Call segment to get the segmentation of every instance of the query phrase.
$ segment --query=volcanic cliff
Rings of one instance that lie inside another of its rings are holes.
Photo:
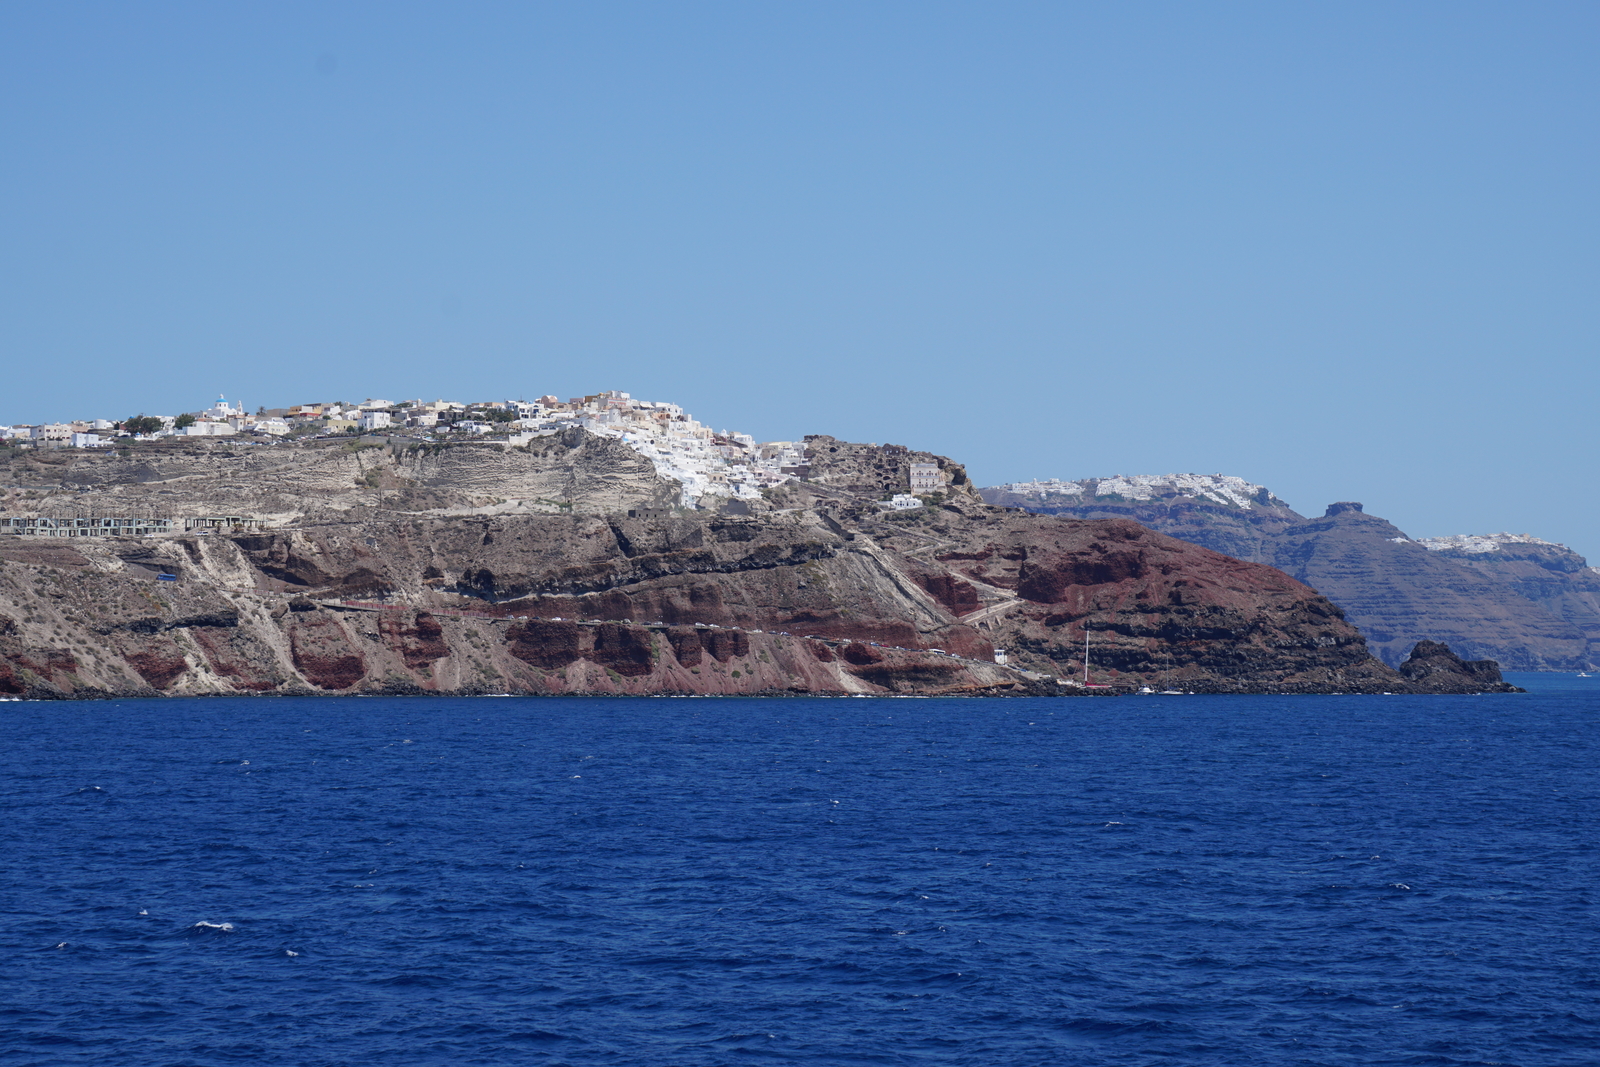
[[[1194,691],[1490,691],[1506,689],[1490,667],[1432,670],[1423,686],[1370,657],[1361,635],[1328,600],[1286,575],[1123,522],[1044,517],[983,504],[959,463],[903,448],[807,438],[808,480],[785,483],[762,500],[716,510],[677,508],[678,489],[622,444],[578,431],[522,448],[373,441],[249,448],[228,442],[150,443],[102,454],[65,450],[7,456],[7,513],[209,515],[208,528],[156,537],[0,537],[0,692],[36,696],[231,693],[1090,693],[1145,684]],[[888,513],[877,501],[907,487],[911,463],[933,464],[941,484],[920,508]]]
[[[1318,518],[1304,517],[1264,490],[1234,500],[1198,495],[1152,479],[1145,499],[1096,494],[1109,480],[1089,479],[1079,483],[1057,483],[1067,491],[1019,492],[1005,486],[981,490],[984,500],[1041,514],[1087,519],[1129,518],[1153,529],[1236,557],[1274,566],[1330,597],[1360,627],[1376,656],[1397,667],[1420,640],[1442,640],[1465,655],[1494,659],[1509,670],[1579,670],[1600,665],[1600,575],[1569,549],[1543,542],[1476,544],[1469,550],[1416,541],[1387,521],[1365,513],[1359,502],[1337,502]]]

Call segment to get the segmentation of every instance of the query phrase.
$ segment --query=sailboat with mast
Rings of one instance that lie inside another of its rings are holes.
[[[1086,617],[1084,627],[1085,633],[1084,656],[1084,679],[1083,684],[1085,688],[1115,688],[1108,684],[1093,683],[1089,681],[1090,649],[1090,632],[1088,619]]]
[[[1169,687],[1161,690],[1160,695],[1185,695],[1183,691],[1170,688],[1171,658],[1170,649],[1166,654],[1166,669],[1163,675],[1163,684]]]

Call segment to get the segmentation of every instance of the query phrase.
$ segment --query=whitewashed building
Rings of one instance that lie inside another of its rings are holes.
[[[218,399],[214,405],[201,413],[202,418],[218,420],[226,420],[241,417],[246,413],[242,404],[230,405],[224,397],[219,395]]]
[[[175,436],[206,437],[234,435],[236,431],[233,425],[227,422],[201,419],[181,429],[174,429],[171,434]]]

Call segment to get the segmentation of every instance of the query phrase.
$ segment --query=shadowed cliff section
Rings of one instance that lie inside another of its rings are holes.
[[[1456,692],[1464,680],[1471,684],[1480,684],[1490,688],[1503,681],[1498,665],[1492,660],[1465,661],[1443,643],[1423,641],[1417,644],[1399,668],[1399,673],[1423,691],[1444,692]]]
[[[1319,518],[1302,517],[1276,499],[1244,508],[1172,495],[1157,500],[1128,501],[1065,497],[1042,500],[998,488],[982,490],[983,499],[1036,513],[1083,519],[1126,518],[1166,534],[1242,559],[1274,566],[1333,599],[1366,636],[1374,655],[1397,666],[1419,640],[1441,640],[1469,657],[1490,658],[1513,670],[1577,670],[1600,663],[1600,576],[1575,554],[1559,546],[1502,545],[1498,551],[1479,553],[1430,551],[1381,518],[1366,514],[1359,502],[1336,502]]]
[[[1388,662],[1398,662],[1420,640],[1442,641],[1468,657],[1493,659],[1511,669],[1563,669],[1582,666],[1588,660],[1585,635],[1507,586],[1409,540],[1397,527],[1356,507],[1334,505],[1328,515],[1285,529],[1275,544],[1278,565],[1314,587],[1331,591],[1354,620],[1359,619],[1372,647]]]
[[[1565,546],[1554,544],[1501,541],[1493,551],[1468,552],[1457,549],[1432,550],[1435,556],[1456,562],[1491,582],[1508,587],[1582,635],[1586,646],[1584,669],[1600,669],[1600,569],[1589,566],[1585,558]]]

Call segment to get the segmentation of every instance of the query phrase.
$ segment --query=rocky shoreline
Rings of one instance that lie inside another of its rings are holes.
[[[662,507],[675,490],[613,448],[578,436],[522,450],[463,445],[421,458],[405,450],[315,448],[250,458],[259,471],[229,469],[226,444],[154,449],[140,456],[50,457],[27,468],[36,493],[71,493],[78,506],[111,507],[137,491],[182,516],[216,508],[228,485],[271,483],[264,505],[301,501],[299,514],[213,525],[163,537],[0,537],[0,695],[59,699],[221,695],[1061,695],[1107,695],[1144,690],[1202,693],[1509,692],[1494,669],[1428,654],[1434,669],[1414,677],[1372,658],[1362,635],[1328,599],[1279,571],[1219,554],[1123,520],[1082,521],[984,505],[958,463],[909,449],[808,438],[809,479],[786,483],[752,506],[714,510]],[[910,510],[888,511],[878,502],[905,488],[911,463],[938,470],[941,488]],[[559,494],[536,509],[483,493],[523,485]],[[365,499],[376,485],[392,499],[445,498],[438,510],[402,511]],[[297,462],[304,462],[307,493],[296,495]],[[427,489],[399,484],[427,469]]]

